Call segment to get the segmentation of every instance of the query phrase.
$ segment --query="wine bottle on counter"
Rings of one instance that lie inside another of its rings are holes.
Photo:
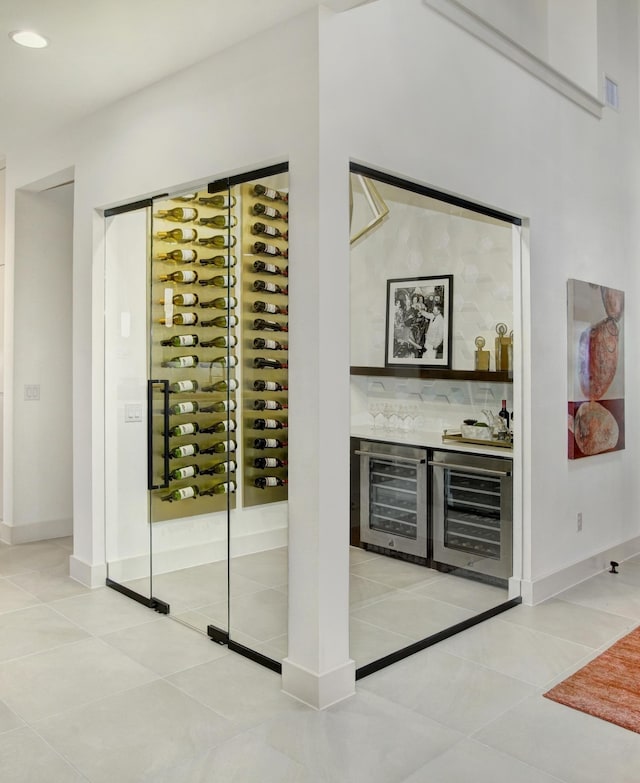
[[[195,422],[188,422],[176,425],[172,427],[169,431],[169,436],[174,437],[197,434],[200,430],[199,425]]]
[[[156,214],[157,217],[178,222],[189,222],[198,218],[198,210],[190,207],[176,207],[168,210],[159,210]]]
[[[285,448],[288,442],[273,438],[256,438],[253,442],[253,446],[256,450],[275,449]]]
[[[173,295],[172,299],[172,303],[177,306],[193,306],[197,305],[199,300],[197,294],[193,293],[184,293],[180,294]],[[164,300],[159,303],[164,305]]]
[[[260,273],[262,272],[274,275],[288,276],[288,267],[282,268],[276,265],[265,262],[261,260],[255,260],[253,263],[253,272]]]
[[[209,405],[200,407],[200,413],[215,413],[234,411],[237,409],[237,404],[235,400],[221,400]],[[223,431],[222,429],[213,429],[212,432]],[[235,422],[234,427],[235,429]]]
[[[233,215],[222,214],[210,217],[201,217],[198,222],[202,225],[209,226],[222,229],[235,227],[238,222],[237,218]]]
[[[192,263],[196,261],[198,257],[196,250],[189,248],[181,248],[165,253],[158,253],[156,257],[159,260],[168,260],[185,263]]]
[[[203,286],[215,286],[221,288],[229,288],[235,286],[237,282],[237,279],[235,275],[218,275],[207,279],[202,279],[198,282]]]
[[[162,367],[173,368],[186,368],[195,367],[199,364],[199,359],[198,355],[185,355],[174,357],[162,363]]]
[[[197,240],[202,245],[209,247],[226,248],[235,246],[237,239],[234,235],[214,235],[209,237],[202,237]]]
[[[236,204],[236,199],[234,196],[225,194],[215,194],[207,197],[200,197],[197,201],[201,204],[221,209],[226,209],[234,207]]]
[[[167,281],[186,284],[197,282],[198,278],[197,272],[190,270],[181,270],[165,275],[160,275],[158,279],[162,282],[169,282]]]
[[[194,401],[186,401],[184,402],[180,402],[173,405],[169,407],[169,413],[173,415],[180,415],[197,413],[199,409],[199,404]]]
[[[288,259],[288,249],[281,249],[277,246],[260,241],[256,241],[253,246],[254,253],[275,256],[282,256]]]
[[[192,326],[198,324],[198,314],[191,312],[185,312],[183,313],[177,313],[173,315],[170,324],[181,326]],[[160,319],[160,323],[166,325],[166,319]]]
[[[254,215],[261,216],[270,219],[278,219],[288,222],[288,213],[282,213],[277,209],[258,202],[253,205],[252,211]]]
[[[254,402],[254,410],[282,410],[286,408],[286,404],[284,404],[278,401],[274,400],[256,399]]]
[[[204,475],[210,475],[231,473],[236,472],[237,464],[234,460],[225,460],[200,469],[200,473]]]
[[[261,430],[270,429],[286,429],[286,423],[273,419],[256,418],[253,422],[253,429]]]
[[[200,451],[199,446],[195,443],[189,443],[172,448],[169,452],[169,458],[176,459],[193,456],[197,455]]]
[[[253,323],[253,330],[262,331],[266,330],[288,332],[288,323],[280,323],[275,321],[262,319],[263,318],[256,318]]]
[[[225,348],[230,347],[235,347],[238,342],[238,338],[232,335],[230,336],[223,335],[225,336],[219,336],[207,341],[201,341],[200,346],[204,348],[213,347]]]
[[[502,407],[498,414],[498,415],[504,422],[507,430],[509,427],[510,419],[510,415],[506,407],[506,400],[502,400]]]
[[[205,308],[213,308],[225,310],[235,308],[239,302],[236,297],[230,296],[232,297],[218,297],[212,300],[205,302],[201,301],[200,307]]]
[[[271,381],[262,379],[258,379],[253,382],[253,387],[255,391],[285,391],[289,388],[287,386],[275,381]]]
[[[254,486],[260,489],[273,488],[271,487],[285,486],[287,483],[287,479],[280,478],[275,476],[261,476],[254,479]]]
[[[282,362],[278,360],[261,357],[255,357],[253,364],[254,368],[259,369],[288,369],[288,362]]]
[[[235,379],[231,378],[227,380],[220,380],[210,385],[202,386],[202,392],[219,392],[234,391],[239,388],[239,382]]]
[[[288,202],[288,194],[274,189],[268,188],[261,184],[255,184],[253,188],[253,195],[267,199],[267,200]]]
[[[237,430],[237,423],[233,420],[226,420],[226,419],[206,427],[201,427],[200,432],[206,434],[233,432]],[[201,407],[201,412],[209,412],[209,410]]]
[[[200,493],[198,487],[193,485],[178,489],[176,489],[167,495],[161,498],[161,500],[171,502],[189,499],[195,499]]]
[[[198,336],[195,334],[185,334],[183,335],[176,335],[161,341],[161,346],[184,347],[189,347],[198,345]]]
[[[200,322],[202,327],[207,327],[231,328],[237,326],[239,322],[238,316],[232,315],[227,316],[218,316],[210,320]]]
[[[288,241],[288,231],[283,232],[275,226],[269,225],[259,221],[254,223],[251,228],[251,233],[258,235],[264,235],[273,238],[282,238]]]
[[[200,265],[210,265],[222,268],[230,268],[236,266],[237,262],[237,259],[235,255],[217,255],[207,259],[200,259]]]
[[[273,314],[279,314],[288,315],[288,306],[281,306],[259,300],[256,300],[253,304],[253,312],[265,312]]]
[[[177,468],[169,473],[169,480],[176,481],[185,479],[195,477],[200,471],[197,465],[193,464],[178,468]]]
[[[197,231],[192,228],[183,228],[179,229],[175,229],[168,231],[159,231],[155,233],[158,239],[171,242],[184,243],[193,242],[197,240],[198,236]]]
[[[284,351],[288,350],[288,345],[275,340],[260,338],[254,338],[253,343],[253,349],[260,349],[273,350]]]
[[[198,381],[189,379],[187,380],[181,380],[170,384],[169,389],[171,393],[176,393],[193,392],[198,390]]]
[[[201,449],[200,453],[203,454],[226,453],[232,453],[236,451],[237,447],[236,441],[230,439],[217,442],[206,448]]]
[[[258,457],[254,459],[253,466],[258,469],[277,468],[286,467],[289,461],[274,457]]]
[[[236,484],[233,480],[228,482],[223,482],[215,485],[209,488],[201,490],[200,493],[202,495],[210,495],[225,494],[234,493],[236,490]]]
[[[282,287],[273,283],[261,280],[257,280],[253,282],[252,289],[255,291],[263,291],[268,293],[281,294],[288,295],[288,286]]]

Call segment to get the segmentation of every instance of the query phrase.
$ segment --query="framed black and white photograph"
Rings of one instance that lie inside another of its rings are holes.
[[[385,365],[389,367],[451,368],[453,275],[424,277],[387,280],[387,304]]]

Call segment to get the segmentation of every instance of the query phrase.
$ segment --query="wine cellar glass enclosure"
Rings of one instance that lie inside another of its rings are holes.
[[[286,164],[237,177],[206,183],[105,212],[105,274],[106,542],[109,586],[277,669],[286,653],[287,615],[287,564],[288,214],[288,177]]]

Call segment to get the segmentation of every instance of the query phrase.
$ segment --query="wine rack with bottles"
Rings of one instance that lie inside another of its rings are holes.
[[[168,380],[168,399],[155,393],[152,402],[153,413],[152,466],[156,489],[152,494],[153,519],[157,521],[226,509],[237,486],[237,382],[238,306],[237,252],[239,227],[237,199],[228,193],[212,194],[203,190],[156,202],[153,209],[150,270],[151,316],[151,377]]]
[[[288,196],[285,191],[266,187],[259,183],[246,183],[241,189],[243,231],[242,236],[242,367],[243,505],[250,506],[287,499],[288,388]]]

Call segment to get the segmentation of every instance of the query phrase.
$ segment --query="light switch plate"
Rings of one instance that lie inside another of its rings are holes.
[[[142,405],[138,404],[125,404],[125,423],[137,423],[142,422],[143,410]]]
[[[24,386],[24,400],[31,401],[40,401],[40,384],[29,384]]]

